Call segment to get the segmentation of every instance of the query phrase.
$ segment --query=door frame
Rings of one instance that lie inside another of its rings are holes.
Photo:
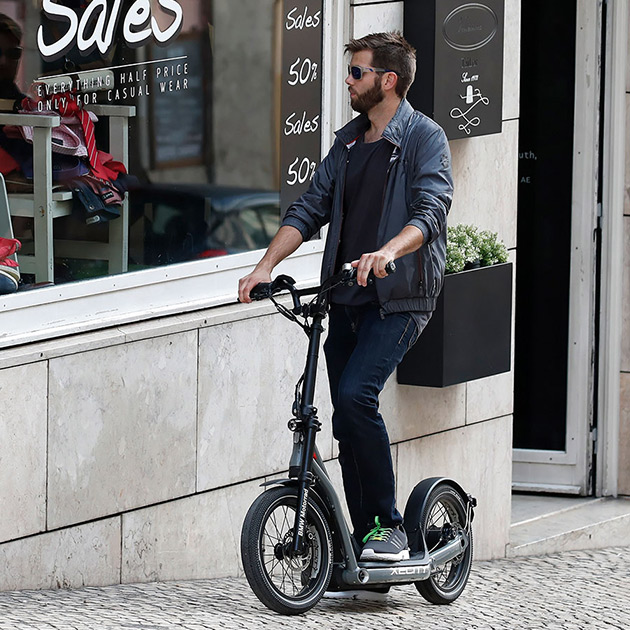
[[[514,490],[553,492],[586,495],[591,494],[595,407],[594,403],[595,371],[596,249],[595,232],[597,228],[600,128],[600,92],[601,70],[600,59],[603,12],[603,0],[577,0],[573,175],[571,235],[571,267],[569,283],[569,333],[568,337],[566,439],[565,450],[513,449],[513,486]]]
[[[617,496],[619,468],[620,386],[622,328],[622,302],[624,247],[623,243],[626,142],[626,69],[628,62],[628,49],[629,7],[628,0],[607,0],[603,124],[602,169],[601,258],[599,331],[597,428],[598,432],[595,495],[600,496]]]

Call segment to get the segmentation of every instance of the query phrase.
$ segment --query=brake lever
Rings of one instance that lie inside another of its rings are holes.
[[[287,275],[279,275],[271,283],[258,283],[250,292],[250,299],[257,301],[272,297],[276,293],[283,290],[288,290],[292,296],[294,304],[294,309],[300,307],[299,299],[295,291],[295,280],[291,277]]]

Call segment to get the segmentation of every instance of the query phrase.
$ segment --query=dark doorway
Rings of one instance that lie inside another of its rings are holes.
[[[518,222],[516,292],[514,448],[564,451],[566,436],[569,300],[576,45],[576,0],[559,2],[529,0],[522,4]]]

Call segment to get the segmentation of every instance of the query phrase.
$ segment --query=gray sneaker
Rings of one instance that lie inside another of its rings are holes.
[[[360,556],[360,561],[397,561],[409,559],[409,552],[407,536],[403,529],[395,528],[381,527],[378,516],[375,519],[375,527],[364,537],[363,542],[365,543]]]

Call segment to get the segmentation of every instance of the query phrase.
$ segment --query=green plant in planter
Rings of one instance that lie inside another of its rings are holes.
[[[459,224],[448,228],[446,255],[446,273],[455,273],[472,268],[507,262],[507,248],[498,238],[498,234],[490,231],[480,231],[473,225]]]
[[[479,251],[482,266],[488,266],[507,262],[508,258],[508,252],[504,243],[500,241],[496,232],[484,231],[479,233]]]

